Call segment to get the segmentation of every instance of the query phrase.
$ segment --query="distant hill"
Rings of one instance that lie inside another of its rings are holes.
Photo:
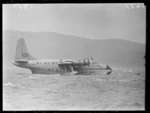
[[[20,31],[10,30],[8,31],[4,31],[3,34],[3,54],[4,64],[9,65],[14,61],[16,49],[17,40],[20,38],[24,38],[26,42],[28,50],[32,55],[32,56],[36,57],[40,59],[68,59],[89,57],[92,56],[95,60],[104,64],[107,64],[111,66],[118,67],[131,67],[140,68],[144,67],[145,61],[144,57],[145,55],[145,45],[143,44],[133,42],[119,39],[89,39],[82,37],[66,35],[52,32],[34,32]]]

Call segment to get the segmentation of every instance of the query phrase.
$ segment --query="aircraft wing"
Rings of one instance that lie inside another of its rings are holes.
[[[64,61],[58,64],[58,65],[65,70],[65,74],[73,74],[73,75],[78,73],[79,72],[75,71],[74,72],[73,63],[72,61]]]
[[[92,62],[87,58],[86,59],[82,59],[74,60],[67,60],[60,63],[59,66],[68,65],[74,66],[77,65],[81,65],[79,66],[84,65],[88,65]]]
[[[57,65],[61,66],[66,65],[71,65],[73,63],[71,62],[62,62]]]

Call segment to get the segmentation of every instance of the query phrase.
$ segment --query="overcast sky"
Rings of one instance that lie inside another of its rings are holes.
[[[4,30],[8,30],[12,29],[13,30],[36,31],[36,32],[41,31],[50,31],[55,32],[72,35],[80,36],[92,39],[109,39],[116,38],[133,41],[141,43],[145,43],[146,33],[146,9],[144,5],[139,3],[140,4],[29,4],[31,5],[25,4],[4,4],[3,7],[3,28]]]

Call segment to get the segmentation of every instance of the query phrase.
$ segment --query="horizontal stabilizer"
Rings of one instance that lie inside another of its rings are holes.
[[[20,59],[19,60],[15,60],[16,63],[28,63],[28,60]]]

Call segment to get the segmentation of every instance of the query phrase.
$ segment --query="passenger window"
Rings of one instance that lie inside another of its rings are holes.
[[[37,62],[37,64],[38,64],[38,63]]]

